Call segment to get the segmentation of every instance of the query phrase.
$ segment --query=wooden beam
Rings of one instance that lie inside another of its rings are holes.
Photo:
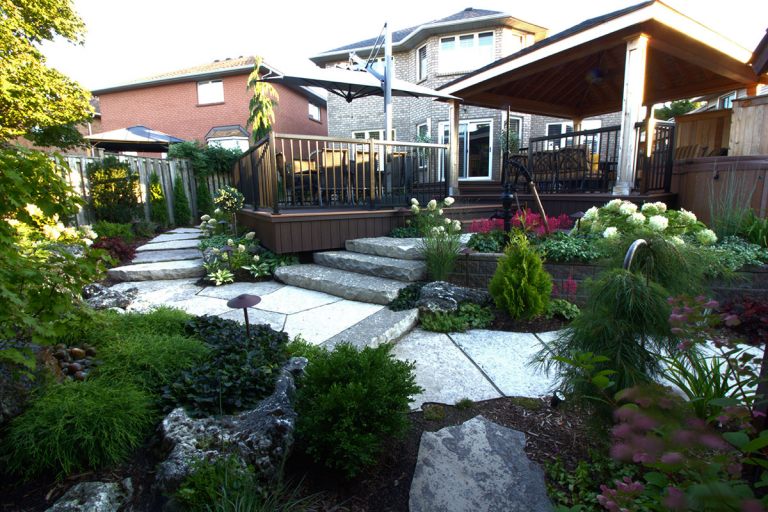
[[[669,101],[684,99],[693,97],[722,92],[726,92],[741,88],[739,85],[729,81],[726,83],[714,84],[708,87],[698,87],[694,85],[686,85],[672,89],[660,90],[656,90],[650,87],[646,92],[646,103],[662,103]]]
[[[576,112],[573,107],[546,102],[531,100],[523,98],[486,93],[481,93],[465,99],[465,103],[474,104],[475,100],[484,106],[488,106],[499,109],[509,107],[514,111],[564,118],[572,118]]]
[[[449,146],[450,155],[449,162],[449,173],[446,177],[449,187],[449,194],[454,195],[458,194],[459,162],[459,102],[456,100],[451,100],[449,106],[449,135],[450,139]]]

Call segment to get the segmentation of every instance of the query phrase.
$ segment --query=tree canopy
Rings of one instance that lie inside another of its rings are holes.
[[[666,121],[675,117],[683,115],[699,107],[699,104],[688,100],[679,100],[677,101],[673,101],[661,108],[654,110],[654,117],[657,119]]]
[[[60,36],[75,44],[81,44],[85,29],[83,22],[74,11],[71,0],[0,0],[0,59],[4,63],[0,68],[0,143],[36,130],[75,123],[87,119],[92,111],[89,102],[90,93],[76,82],[56,70],[46,66],[45,59],[39,47],[41,42]]]
[[[275,119],[274,107],[279,97],[278,92],[272,84],[260,80],[259,72],[263,61],[261,57],[257,56],[255,58],[254,70],[250,75],[248,81],[248,87],[252,90],[253,94],[249,106],[250,114],[248,122],[252,127],[253,140],[257,141],[267,135]]]

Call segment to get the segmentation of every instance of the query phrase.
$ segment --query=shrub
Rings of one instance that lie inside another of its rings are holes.
[[[745,342],[758,347],[768,339],[768,303],[760,299],[749,297],[744,297],[728,302],[720,306],[719,310],[726,321],[728,328],[739,335]]]
[[[420,298],[421,290],[425,284],[421,283],[413,283],[400,289],[396,298],[389,303],[388,308],[394,311],[399,311],[416,308],[416,303]]]
[[[709,181],[708,194],[708,202],[712,227],[720,238],[738,235],[748,220],[752,211],[750,206],[754,192],[754,188],[748,185],[744,176],[737,172],[729,172],[724,180],[720,182],[720,191],[715,190],[715,181]]]
[[[533,360],[548,370],[553,367],[558,371],[561,390],[580,400],[595,393],[593,383],[581,380],[581,374],[572,363],[577,354],[592,354],[606,358],[593,366],[595,371],[610,370],[614,372],[613,379],[617,389],[625,389],[639,383],[647,382],[660,372],[659,355],[668,353],[675,348],[677,341],[672,335],[668,321],[670,311],[666,291],[656,283],[650,282],[644,277],[622,269],[613,269],[602,273],[596,281],[588,283],[588,295],[587,302],[581,313],[559,337],[545,346]]]
[[[758,245],[764,248],[768,248],[768,218],[765,217],[761,218],[756,215],[753,210],[750,210],[741,228],[741,235],[745,237],[750,243]]]
[[[213,199],[205,177],[198,177],[196,186],[197,208],[199,214],[212,214],[214,210]]]
[[[135,236],[142,238],[148,238],[152,237],[157,233],[158,223],[151,221],[139,221],[134,223],[132,227],[134,232]]]
[[[601,248],[596,242],[599,240],[598,235],[582,234],[567,234],[558,232],[546,237],[542,237],[536,241],[536,248],[548,262],[558,262],[562,263],[575,262],[590,262],[598,260],[606,256],[605,252]]]
[[[109,254],[117,263],[129,261],[133,259],[135,255],[135,249],[133,246],[129,245],[121,238],[106,238],[100,238],[93,244],[93,248],[98,249],[102,249],[108,252]]]
[[[236,219],[236,213],[243,208],[245,197],[236,188],[229,186],[224,186],[219,189],[213,201],[215,206],[232,219],[232,234],[237,234]]]
[[[416,384],[413,372],[414,364],[396,360],[392,356],[390,343],[374,348],[367,347],[360,351],[349,345],[338,345],[333,351],[323,353],[309,365],[297,396],[296,409],[298,413],[297,434],[310,456],[316,461],[349,477],[353,477],[365,467],[375,462],[386,438],[403,434],[408,425],[409,397],[422,391]]]
[[[7,457],[7,467],[11,472],[29,477],[48,471],[55,471],[60,478],[76,471],[99,468],[121,462],[141,443],[149,432],[155,419],[155,412],[152,408],[152,400],[147,394],[128,384],[114,385],[98,379],[81,382],[69,382],[51,387],[23,413],[12,421],[4,442],[4,451]]]
[[[421,207],[417,199],[411,198],[411,208],[412,216],[411,223],[420,237],[425,237],[431,234],[432,230],[437,227],[446,227],[446,221],[444,209],[450,207],[456,201],[451,197],[447,197],[439,202],[434,199],[430,200],[426,206]],[[460,231],[460,223],[454,231]]]
[[[580,308],[576,304],[564,299],[552,299],[549,303],[546,313],[546,317],[549,318],[559,317],[567,321],[571,321],[579,316],[581,312]]]
[[[501,230],[491,230],[493,231],[477,232],[472,235],[467,244],[467,247],[482,253],[495,253],[502,252],[507,243],[508,239],[507,233]]]
[[[173,189],[174,196],[173,197],[174,221],[177,226],[187,226],[191,224],[191,213],[189,203],[186,192],[183,179],[179,173],[177,173]]]
[[[544,269],[542,261],[538,254],[530,246],[525,236],[518,233],[513,236],[503,255],[499,261],[494,275],[489,285],[489,291],[498,308],[507,312],[514,319],[528,319],[542,314],[546,311],[552,289],[552,282],[551,277]]]
[[[310,362],[318,358],[320,354],[327,350],[322,345],[316,345],[309,342],[304,339],[298,334],[286,347],[288,357],[306,357]]]
[[[423,329],[435,332],[463,332],[469,329],[483,329],[489,327],[494,320],[494,316],[490,308],[472,303],[461,303],[457,311],[452,313],[434,312],[425,312],[420,315],[421,324]]]
[[[735,236],[733,237],[725,237],[716,245],[709,247],[708,249],[722,266],[731,271],[735,271],[747,266],[758,266],[768,263],[768,250],[758,245],[749,242]]]
[[[152,172],[150,176],[150,186],[149,190],[150,202],[150,218],[160,226],[164,227],[169,225],[169,218],[167,202],[163,188],[158,173]]]
[[[189,370],[183,371],[178,379],[164,389],[164,398],[169,405],[182,404],[194,415],[232,413],[254,405],[272,391],[274,382],[280,368],[287,358],[286,347],[289,337],[283,332],[277,332],[266,325],[251,325],[251,337],[246,336],[244,327],[236,322],[215,317],[196,317],[187,324],[189,331],[202,339],[211,349],[209,356],[203,363]]]
[[[99,238],[120,238],[127,242],[133,241],[134,237],[134,232],[130,223],[113,223],[106,221],[97,221],[92,227],[94,231],[98,234]]]
[[[91,188],[91,205],[98,220],[105,220],[110,222],[121,223],[131,222],[138,214],[139,177],[138,173],[132,171],[127,163],[120,162],[116,157],[108,156],[102,160],[90,162],[86,168]]]
[[[389,236],[393,238],[417,238],[421,236],[416,226],[409,225],[404,227],[396,227],[390,232]]]
[[[424,236],[421,240],[421,247],[425,261],[429,278],[434,281],[444,281],[454,268],[458,253],[461,247],[460,234],[459,236],[460,224],[458,221],[454,221],[444,226],[433,227],[429,235]]]

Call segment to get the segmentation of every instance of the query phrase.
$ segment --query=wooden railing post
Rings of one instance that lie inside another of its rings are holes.
[[[268,152],[267,166],[268,174],[271,180],[272,200],[273,214],[280,214],[279,205],[279,193],[278,188],[279,186],[277,172],[276,152],[275,150],[276,144],[274,131],[269,131]]]
[[[375,179],[375,156],[374,143],[373,139],[369,139],[368,143],[369,145],[369,176],[370,180],[369,201],[369,205],[370,209],[374,209],[375,199],[375,192],[376,188]]]

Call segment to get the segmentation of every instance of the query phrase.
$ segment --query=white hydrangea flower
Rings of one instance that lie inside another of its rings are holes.
[[[446,225],[451,224],[451,219],[447,218],[445,218],[444,221]]]
[[[443,202],[444,202],[445,206],[452,206],[450,205],[454,204],[455,200],[454,198],[449,196],[450,197],[446,197]]]
[[[87,239],[83,239],[83,243],[87,246],[89,247],[93,244],[93,240],[86,238]]]
[[[445,232],[445,228],[441,226],[435,226],[437,227],[433,227],[430,231],[431,235],[434,236],[440,235],[440,234]]]
[[[644,203],[641,208],[641,212],[647,215],[651,216],[659,214],[660,212],[654,203]]]
[[[709,245],[713,244],[717,241],[717,237],[715,233],[710,229],[705,229],[696,233],[696,237],[699,242],[703,245]]]
[[[603,232],[602,236],[605,238],[613,238],[618,236],[618,231],[616,227],[607,227]]]
[[[73,238],[77,236],[77,231],[75,228],[71,227],[66,227],[63,232],[64,235],[69,238]]]
[[[229,259],[228,254],[227,252],[222,252],[221,255],[222,260],[227,261]]]
[[[216,247],[212,248],[211,252],[216,255],[220,253],[221,252],[219,248],[214,248]]]
[[[661,232],[665,230],[668,226],[669,222],[667,218],[663,216],[659,215],[655,215],[650,218],[648,222],[649,226],[652,230]]]
[[[661,201],[653,203],[660,213],[663,213],[667,211],[667,205],[663,202],[659,202]]]
[[[436,200],[433,199],[428,202],[427,207],[430,210],[435,210],[437,206],[437,204]]]
[[[637,213],[633,213],[628,217],[627,222],[632,225],[637,226],[643,225],[645,223],[646,219],[646,218],[642,213],[636,212]]]
[[[693,224],[697,221],[697,217],[694,213],[681,208],[680,211],[680,218],[683,224],[690,225],[688,224]]]
[[[221,209],[222,208],[216,208],[214,211],[214,215],[221,215],[223,213]]]
[[[618,211],[623,202],[621,199],[616,199],[609,201],[605,206],[606,209],[613,211]]]
[[[414,205],[411,206],[411,210],[414,214],[418,214],[420,211],[420,210],[419,206],[414,204]]]
[[[43,216],[43,211],[37,206],[33,204],[26,204],[25,209],[30,216],[35,217],[39,217]]]
[[[411,205],[414,206],[419,206],[419,202],[416,198],[412,198],[411,201]]]
[[[61,232],[56,226],[44,225],[42,228],[43,233],[46,238],[53,241],[57,240],[61,236]]]
[[[234,246],[234,242],[231,238],[227,240],[227,245],[231,247],[232,246]]]
[[[461,231],[461,222],[458,220],[454,220],[452,224],[453,230],[457,232]]]
[[[210,220],[212,218],[207,214],[200,217],[201,221],[206,222]]]
[[[254,255],[253,257],[253,261],[256,262],[258,262],[260,259],[259,255]]]
[[[239,244],[237,248],[237,251],[240,253],[242,253],[246,251],[246,247],[242,244]]]
[[[217,223],[215,219],[211,219],[208,221],[208,225],[212,226],[216,226]]]
[[[585,213],[581,220],[582,222],[586,221],[590,221],[598,217],[599,213],[598,207],[592,206]]]
[[[685,241],[679,236],[675,235],[675,236],[670,237],[669,241],[674,245],[679,246],[684,245]]]
[[[438,212],[438,213],[441,217],[443,214],[443,209],[439,209]]]
[[[245,237],[248,240],[253,240],[255,237],[255,232],[250,232],[246,234]]]
[[[628,201],[621,204],[619,208],[619,212],[623,215],[628,216],[634,214],[638,209],[637,205]]]

